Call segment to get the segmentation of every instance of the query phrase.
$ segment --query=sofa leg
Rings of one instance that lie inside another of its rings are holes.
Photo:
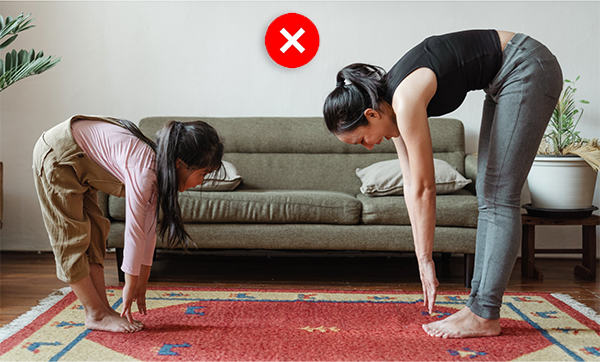
[[[465,287],[467,288],[471,288],[471,284],[473,276],[474,270],[474,261],[475,255],[473,254],[464,254],[464,266],[465,272],[464,270],[465,280]]]
[[[123,261],[123,248],[116,248],[117,269],[119,282],[125,282],[125,278],[124,273],[121,268]]]

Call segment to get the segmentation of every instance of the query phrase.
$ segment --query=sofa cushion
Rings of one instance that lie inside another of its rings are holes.
[[[362,204],[354,197],[345,193],[324,191],[266,191],[253,190],[249,191],[217,192],[203,192],[191,191],[180,194],[179,201],[182,212],[183,221],[187,223],[199,222],[204,223],[307,223],[330,224],[357,224],[360,219]],[[111,217],[117,220],[124,220],[125,214],[125,198],[109,197],[109,208]]]
[[[436,200],[436,225],[440,226],[477,227],[478,209],[477,197],[465,190],[460,190],[452,194],[444,195],[437,195]],[[363,204],[362,221],[365,224],[394,225],[410,225],[410,220],[403,196],[387,196],[375,198],[360,194],[356,197]]]
[[[206,175],[204,179],[204,183],[190,189],[190,190],[201,191],[233,191],[243,180],[242,176],[238,172],[235,166],[231,163],[226,161],[222,161],[223,167],[217,171],[214,171]]]
[[[189,245],[190,251],[216,249],[220,251],[224,249],[246,249],[295,250],[380,251],[393,251],[410,252],[414,251],[414,245],[411,227],[406,225],[344,225],[322,224],[270,224],[267,228],[264,224],[186,223],[186,230],[190,235],[192,239]],[[477,229],[438,226],[435,232],[434,252],[465,253],[473,254],[475,250],[475,242]],[[121,221],[113,221],[111,226],[107,243],[108,247],[123,248],[124,244],[123,236],[125,227],[125,223]],[[158,237],[156,247],[161,248],[169,247],[164,240]]]
[[[396,158],[391,160],[381,161],[364,168],[356,168],[356,175],[361,179],[362,185],[360,189],[362,193],[372,196],[380,196],[403,195],[404,185],[402,172],[399,161]],[[445,161],[438,159],[434,159],[436,194],[448,194],[461,189],[471,182],[463,177],[458,171]]]

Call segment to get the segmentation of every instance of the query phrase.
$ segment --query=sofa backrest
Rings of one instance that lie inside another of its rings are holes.
[[[231,162],[238,170],[244,181],[240,188],[244,189],[315,190],[341,191],[355,195],[360,193],[360,181],[354,172],[357,167],[365,167],[375,162],[397,158],[393,142],[385,141],[370,151],[359,145],[349,145],[340,141],[327,131],[322,117],[239,117],[235,118],[177,117],[148,117],[140,120],[139,127],[148,136],[154,138],[157,131],[170,120],[185,122],[201,119],[213,126],[224,140],[225,148],[224,160]],[[445,160],[455,167],[461,174],[465,174],[464,155],[464,127],[460,120],[445,118],[433,118],[429,120],[432,137],[434,157]]]

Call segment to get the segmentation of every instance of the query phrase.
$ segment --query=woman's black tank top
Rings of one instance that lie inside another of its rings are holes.
[[[390,70],[387,74],[387,88],[385,96],[386,101],[391,105],[394,92],[400,83],[411,73],[415,70],[422,67],[429,68],[435,73],[437,80],[437,90],[427,108],[428,116],[439,116],[453,111],[461,105],[468,91],[485,88],[493,79],[500,69],[502,62],[502,54],[501,45],[498,33],[494,30],[471,30],[430,37],[426,39],[403,56]]]

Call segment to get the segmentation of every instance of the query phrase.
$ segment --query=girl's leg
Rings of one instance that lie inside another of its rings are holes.
[[[107,305],[100,295],[103,295],[106,300],[106,294],[104,288],[100,294],[99,293],[90,274],[77,282],[68,283],[84,307],[85,313],[85,324],[87,329],[100,330],[114,332],[122,332],[126,333],[139,331],[142,327],[138,325],[131,324],[127,320],[114,313],[111,307]]]
[[[134,332],[140,330],[141,326],[129,323],[126,318],[122,318],[107,306],[103,274],[100,280],[97,266],[103,262],[105,246],[90,242],[94,233],[94,240],[106,240],[97,236],[99,225],[96,219],[97,212],[89,212],[94,208],[87,200],[94,201],[86,192],[88,189],[79,183],[71,167],[59,165],[54,167],[53,172],[61,177],[55,177],[54,182],[50,182],[46,174],[55,175],[49,172],[44,172],[34,158],[34,178],[43,218],[55,256],[58,278],[68,283],[84,307],[85,313],[85,323],[87,328],[107,331],[122,332]],[[44,154],[44,143],[41,139],[36,146],[35,155]],[[49,166],[56,162],[51,151],[46,158],[45,165]],[[95,207],[101,214],[96,203]],[[97,269],[92,273],[92,267]]]
[[[106,290],[104,274],[104,269],[102,265],[98,264],[90,264],[90,276],[95,289],[99,297],[104,305],[108,308],[113,309],[109,302],[106,294]]]
[[[100,299],[105,306],[115,315],[120,317],[119,313],[113,309],[108,300],[106,293],[106,288],[104,274],[104,269],[102,265],[98,264],[90,264],[90,276],[95,289]],[[138,326],[142,327],[144,326],[142,322],[138,320],[134,320],[134,324]]]
[[[106,241],[110,227],[110,221],[104,217],[102,211],[98,205],[97,196],[97,189],[89,188],[83,195],[84,214],[89,218],[89,232],[90,244],[86,253],[87,255],[90,267],[90,276],[93,284],[98,296],[107,309],[120,318],[120,314],[112,308],[107,298],[103,264],[106,256]],[[134,323],[138,326],[144,326],[140,321],[135,320]]]

